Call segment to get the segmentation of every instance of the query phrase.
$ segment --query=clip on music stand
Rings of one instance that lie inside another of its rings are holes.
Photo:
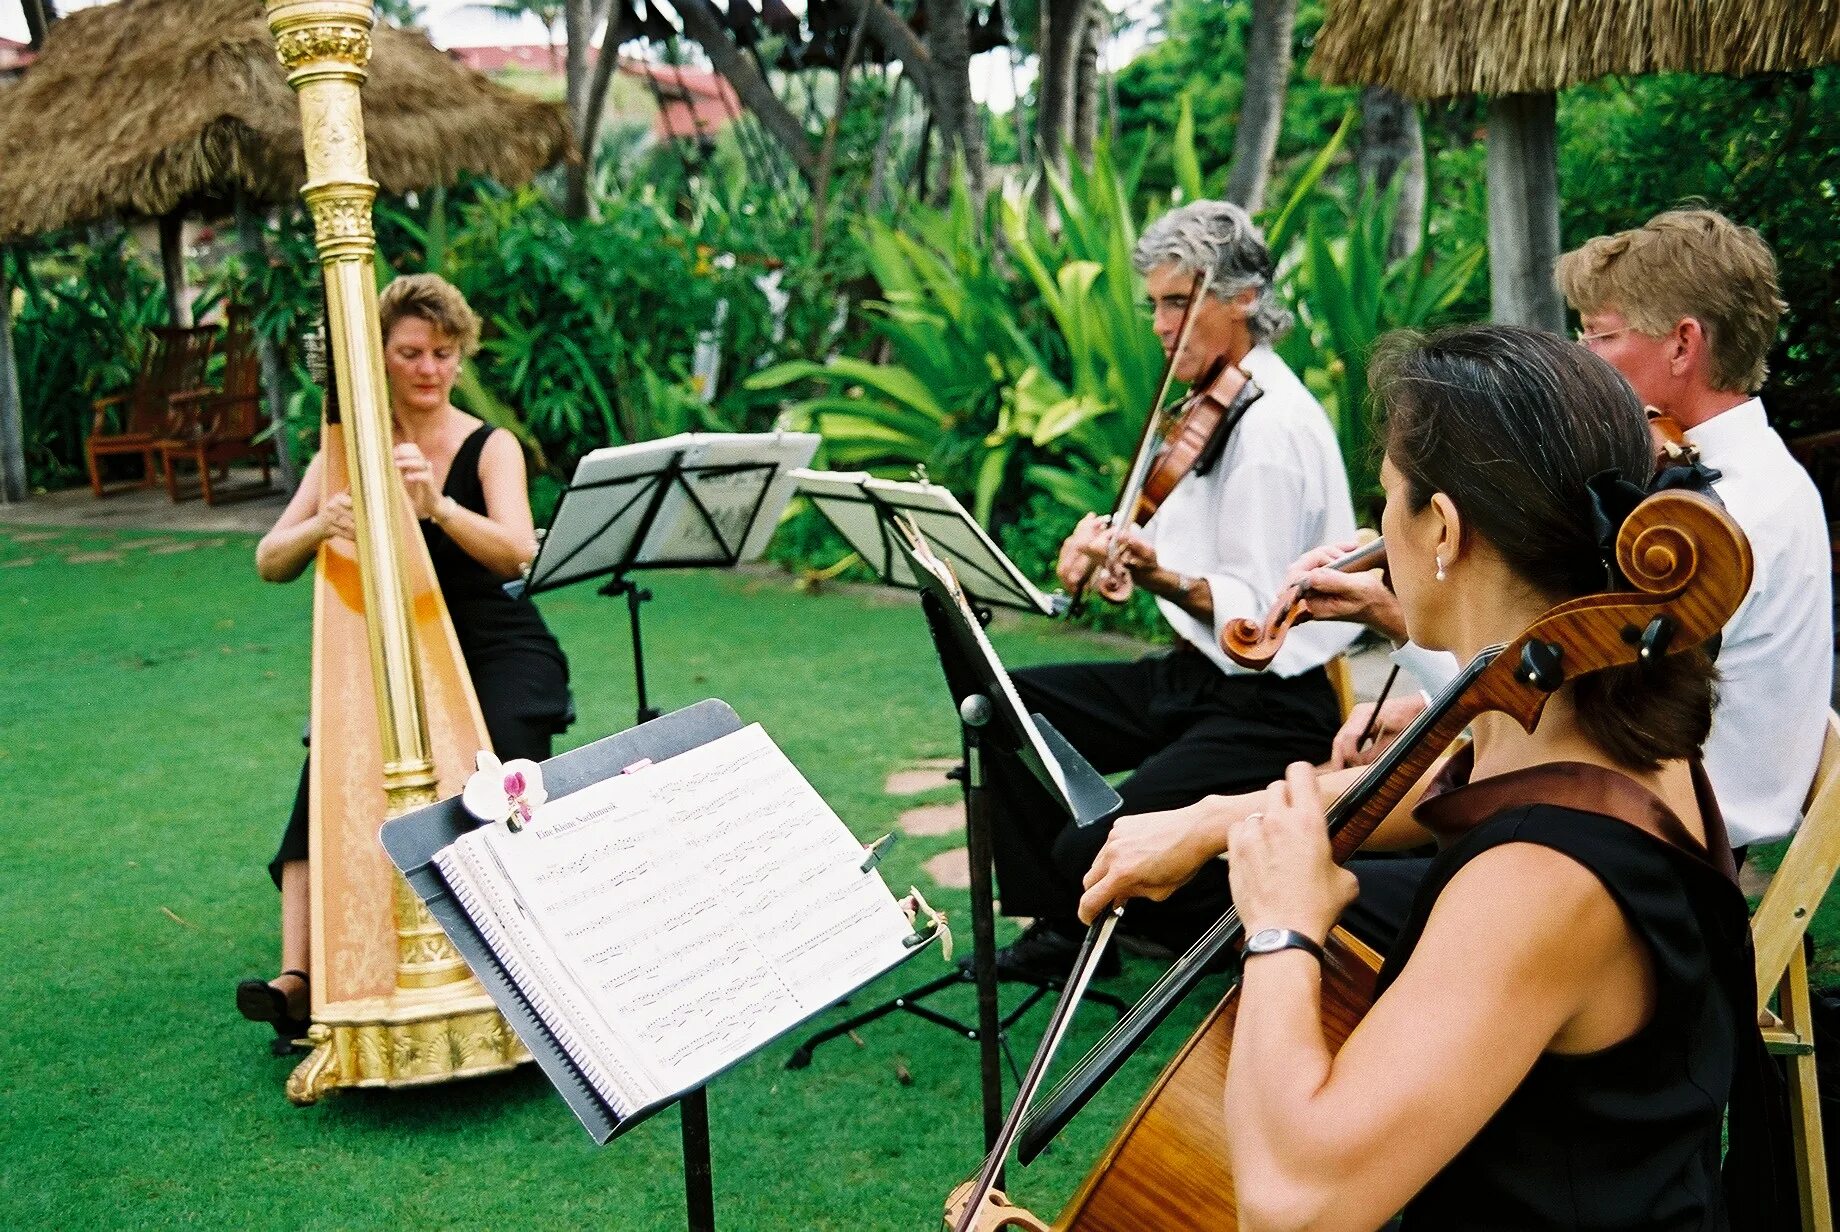
[[[689,1232],[714,1232],[713,1171],[705,1084],[654,1102],[623,1117],[605,1101],[548,1028],[449,888],[435,861],[436,854],[481,823],[466,812],[458,796],[383,823],[379,836],[387,854],[446,934],[506,1020],[595,1143],[603,1146],[673,1104],[679,1105]],[[551,798],[559,798],[616,775],[639,762],[665,760],[740,730],[743,722],[727,703],[711,698],[543,762],[543,780]],[[902,965],[934,938],[918,935]]]
[[[581,460],[524,579],[506,587],[514,596],[533,595],[577,582],[606,578],[598,593],[627,599],[639,723],[659,717],[647,696],[641,629],[641,604],[654,596],[630,576],[641,569],[727,567],[759,559],[795,487],[791,472],[811,459],[821,437],[806,433],[690,434],[593,451]]]
[[[988,758],[1016,758],[1076,825],[1091,825],[1115,816],[1123,805],[1117,793],[1042,716],[1027,713],[982,629],[990,613],[972,607],[967,598],[941,580],[908,549],[895,513],[888,528],[901,552],[907,574],[921,593],[922,607],[959,716],[964,763],[958,771],[966,817],[973,942],[971,970],[960,967],[811,1036],[787,1060],[787,1068],[804,1068],[817,1046],[899,1009],[979,1043],[980,1081],[986,1150],[995,1142],[1003,1123],[1001,1064],[1006,1057],[1013,1075],[1020,1081],[1007,1039],[1008,1029],[1050,992],[1062,989],[1064,980],[1035,985],[1011,1013],[1000,1016],[995,958],[995,907],[993,891],[992,803],[987,790]],[[977,986],[978,1018],[973,1026],[923,1004],[932,995],[969,980]],[[1128,1004],[1111,994],[1090,990],[1086,997],[1123,1014]]]

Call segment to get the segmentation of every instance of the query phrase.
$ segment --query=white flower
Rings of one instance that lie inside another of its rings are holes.
[[[516,759],[502,763],[492,752],[481,750],[476,757],[476,771],[468,780],[462,792],[462,803],[469,813],[483,821],[504,822],[515,832],[530,821],[535,809],[547,800],[539,764],[527,759]]]

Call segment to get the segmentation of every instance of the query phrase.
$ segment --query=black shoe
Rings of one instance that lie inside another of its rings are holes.
[[[1071,976],[1083,940],[1065,934],[1047,921],[1037,920],[1011,943],[998,949],[995,956],[999,980],[1056,985],[1062,984]],[[1095,978],[1113,978],[1121,972],[1121,964],[1116,948],[1109,945],[1097,964]]]
[[[271,1023],[279,1040],[291,1041],[305,1035],[309,1025],[309,977],[304,971],[288,970],[281,975],[296,977],[299,982],[297,989],[285,991],[272,982],[258,979],[245,979],[237,985],[236,1001],[239,1012],[248,1020]]]

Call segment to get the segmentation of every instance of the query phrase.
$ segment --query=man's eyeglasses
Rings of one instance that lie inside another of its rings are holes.
[[[1616,329],[1592,333],[1586,333],[1581,329],[1573,331],[1578,343],[1588,346],[1594,342],[1611,338],[1630,331],[1634,326],[1625,326]]]

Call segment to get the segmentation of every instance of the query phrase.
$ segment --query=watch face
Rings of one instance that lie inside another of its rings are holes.
[[[1263,953],[1284,947],[1284,930],[1277,928],[1266,928],[1253,933],[1246,944],[1246,951],[1252,953]]]

